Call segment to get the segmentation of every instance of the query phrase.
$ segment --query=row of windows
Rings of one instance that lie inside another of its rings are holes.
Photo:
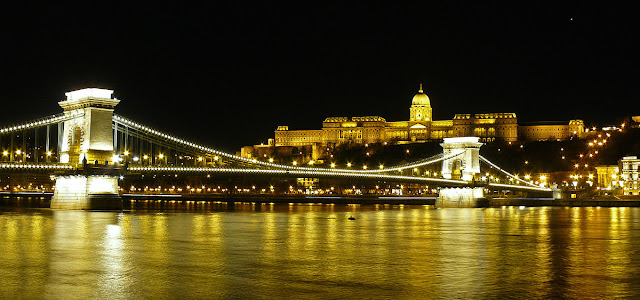
[[[526,128],[526,131],[530,132],[533,131],[566,131],[569,129],[565,127],[566,128]]]

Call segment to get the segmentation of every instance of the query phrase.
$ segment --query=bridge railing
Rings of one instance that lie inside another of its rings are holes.
[[[1,162],[0,165],[0,170],[32,170],[36,171],[41,170],[41,171],[52,170],[73,170],[74,166],[68,164],[54,163],[35,163],[29,162],[25,163]]]

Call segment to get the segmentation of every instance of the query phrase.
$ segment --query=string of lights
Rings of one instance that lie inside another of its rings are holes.
[[[63,113],[49,116],[39,119],[8,127],[0,128],[0,134],[8,133],[23,130],[44,126],[55,124],[79,117],[84,115],[84,112],[78,111],[79,112]]]
[[[441,154],[436,155],[418,162],[412,163],[386,168],[367,170],[340,169],[336,168],[329,169],[291,166],[261,161],[254,159],[250,159],[234,155],[224,152],[181,139],[130,120],[118,115],[114,114],[113,121],[120,125],[127,126],[146,133],[152,135],[165,139],[178,144],[196,149],[203,152],[225,157],[229,159],[263,166],[271,168],[290,170],[315,171],[341,172],[358,173],[381,173],[405,170],[436,163],[461,155],[464,151],[455,152],[445,156]]]
[[[516,176],[504,170],[480,155],[479,157],[481,161],[486,163],[509,177],[516,179],[517,181],[525,184],[526,185],[538,188],[541,188],[539,187],[524,180],[523,180]],[[543,189],[543,190],[548,191],[550,191],[550,189],[544,188]]]

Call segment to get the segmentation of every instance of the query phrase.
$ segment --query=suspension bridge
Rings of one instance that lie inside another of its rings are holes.
[[[58,103],[64,112],[0,128],[0,145],[3,149],[0,165],[0,173],[12,174],[29,173],[49,174],[56,184],[52,204],[52,208],[88,208],[118,206],[119,194],[118,179],[135,174],[151,175],[180,173],[237,176],[245,175],[275,177],[375,180],[388,182],[429,184],[440,188],[440,206],[473,206],[475,199],[481,198],[483,189],[543,192],[551,192],[551,189],[521,179],[481,156],[479,150],[482,145],[477,137],[444,138],[443,152],[413,162],[376,169],[364,170],[297,166],[241,157],[180,138],[114,113],[114,108],[121,101],[112,97],[113,90],[88,88],[66,93],[66,99]],[[438,177],[406,175],[404,171],[436,165],[442,167]],[[481,174],[481,166],[500,176],[503,180],[491,180]],[[195,158],[189,167],[180,160],[184,157]]]

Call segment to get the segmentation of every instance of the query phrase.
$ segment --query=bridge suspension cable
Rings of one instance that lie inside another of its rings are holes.
[[[369,172],[376,173],[386,172],[393,171],[400,171],[433,164],[461,155],[465,152],[463,149],[462,151],[454,152],[447,155],[444,155],[441,153],[425,159],[418,161],[388,168],[384,168],[379,170],[372,170]]]
[[[551,190],[547,188],[543,188],[533,184],[521,179],[518,177],[504,170],[493,163],[491,162],[487,159],[480,155],[479,157],[481,161],[486,163],[490,166],[496,169],[509,177],[516,179],[519,182],[523,183],[528,186],[534,187],[538,189],[539,189],[547,191]],[[492,184],[498,186],[504,186],[497,184]],[[510,185],[503,185],[505,186],[509,186]]]
[[[71,113],[62,113],[41,118],[12,126],[0,128],[0,134],[8,133],[13,132],[35,128],[59,123],[82,116],[85,112],[75,112]]]
[[[448,155],[439,154],[420,161],[392,167],[380,169],[364,170],[315,168],[290,166],[260,161],[255,159],[251,159],[245,158],[220,151],[204,146],[181,139],[130,120],[118,115],[114,114],[112,119],[115,123],[135,129],[146,134],[155,136],[164,140],[172,142],[201,152],[213,154],[233,160],[262,166],[270,168],[289,170],[312,171],[340,172],[357,173],[380,173],[398,171],[427,165],[436,163],[462,154],[465,151],[455,152]]]
[[[245,158],[230,154],[184,140],[162,132],[143,125],[115,114],[113,116],[113,121],[119,124],[133,128],[146,134],[155,136],[174,143],[206,153],[208,153],[234,160],[243,162],[261,165],[273,168],[294,168],[292,167],[264,162]]]

